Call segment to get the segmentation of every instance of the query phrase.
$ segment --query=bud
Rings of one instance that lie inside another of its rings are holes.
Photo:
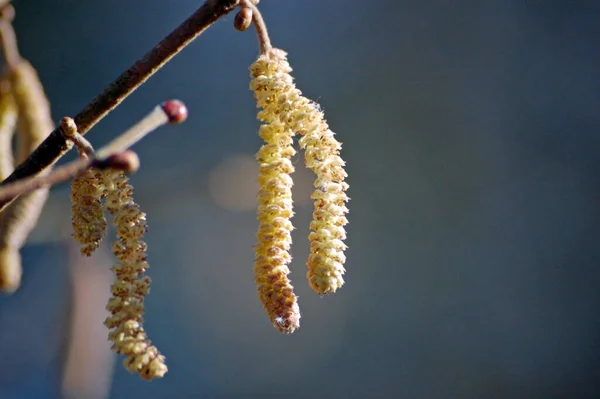
[[[246,7],[242,7],[236,15],[234,19],[234,28],[239,31],[244,31],[248,29],[252,23],[253,13],[251,9]]]
[[[140,161],[138,155],[134,151],[130,150],[126,150],[121,152],[116,153],[109,156],[106,159],[96,160],[93,162],[92,167],[102,170],[107,169],[112,169],[123,172],[128,174],[133,173],[139,170],[140,165]]]

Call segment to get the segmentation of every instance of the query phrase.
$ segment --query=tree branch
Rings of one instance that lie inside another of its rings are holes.
[[[202,33],[216,21],[233,10],[238,6],[239,0],[207,0],[197,11],[161,41],[144,56],[122,74],[99,95],[74,117],[79,133],[84,134],[142,84],[188,44]],[[38,174],[54,163],[67,152],[70,147],[58,127],[48,137],[23,163],[16,167],[12,174],[0,184],[2,186]],[[0,202],[0,212],[14,198]]]

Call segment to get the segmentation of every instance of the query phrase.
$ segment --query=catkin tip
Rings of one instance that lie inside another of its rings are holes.
[[[6,293],[14,293],[19,287],[21,282],[22,272],[21,256],[18,249],[4,247],[0,249],[0,290]]]
[[[187,119],[188,115],[188,109],[182,101],[178,100],[169,100],[160,105],[167,116],[170,123],[174,124],[178,124],[183,122]]]

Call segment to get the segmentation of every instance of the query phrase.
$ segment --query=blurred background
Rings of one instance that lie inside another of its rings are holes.
[[[270,324],[258,300],[252,274],[255,237],[256,166],[253,157],[261,143],[247,69],[258,53],[254,31],[235,32],[232,14],[208,30],[91,131],[88,138],[98,147],[117,135],[161,101],[175,97],[187,102],[191,115],[185,125],[163,128],[135,146],[143,166],[132,178],[138,203],[148,214],[149,273],[154,283],[147,301],[146,328],[151,339],[167,357],[169,372],[164,379],[148,383],[127,372],[107,348],[104,306],[109,294],[111,254],[102,253],[85,264],[70,246],[70,205],[67,185],[56,186],[40,222],[23,253],[25,266],[22,287],[15,295],[0,297],[0,398],[209,398],[213,397],[600,398],[600,129],[600,2],[532,1],[375,1],[263,0],[260,4],[275,46],[287,49],[299,89],[322,105],[332,129],[343,143],[350,189],[346,285],[334,295],[321,298],[311,291],[305,279],[312,177],[302,166],[302,155],[297,156],[292,277],[302,312],[301,328],[291,336],[280,335]],[[193,12],[202,1],[108,0],[102,2],[13,0],[18,13],[15,22],[22,54],[36,66],[52,104],[54,120],[76,113],[109,83]]]

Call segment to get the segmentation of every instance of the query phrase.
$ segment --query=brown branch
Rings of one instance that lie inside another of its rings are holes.
[[[151,50],[120,76],[76,115],[74,119],[80,133],[84,134],[114,108],[187,45],[220,18],[232,11],[238,6],[239,0],[207,0],[197,11],[161,41]],[[48,137],[23,163],[16,167],[12,174],[0,184],[2,186],[38,174],[57,161],[70,147],[58,127]],[[14,197],[0,202],[0,212]]]

